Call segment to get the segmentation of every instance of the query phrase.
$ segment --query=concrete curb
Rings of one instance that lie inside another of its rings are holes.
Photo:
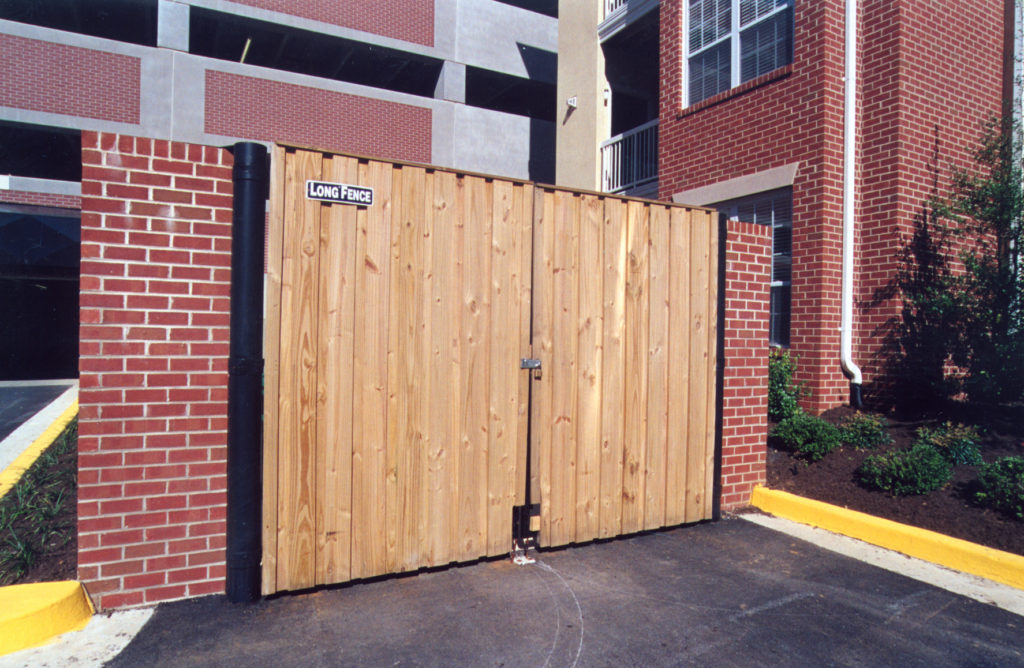
[[[88,624],[94,610],[84,587],[77,581],[56,582],[15,585],[0,588],[0,655],[44,644],[56,636],[69,631],[79,630]]]
[[[934,532],[906,525],[780,491],[758,487],[753,490],[751,505],[767,513],[857,539],[955,570],[976,575],[1020,589],[1024,589],[1024,557],[983,546]]]
[[[78,401],[76,397],[67,407],[13,462],[0,472],[0,499],[20,480],[22,476],[48,447],[53,444],[66,427],[78,413]]]

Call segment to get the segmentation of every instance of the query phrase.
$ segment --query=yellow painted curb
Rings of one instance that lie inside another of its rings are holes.
[[[89,621],[94,611],[83,586],[77,580],[56,582],[13,585],[0,588],[0,655],[40,645],[60,634],[84,628]]]
[[[20,455],[6,468],[0,474],[0,499],[4,496],[19,480],[45,450],[55,441],[78,412],[78,402],[76,398],[51,425]]]
[[[753,491],[751,504],[768,513],[784,518],[862,540],[869,543],[959,571],[976,575],[1024,590],[1024,557],[919,528],[906,525],[780,491],[757,486]]]

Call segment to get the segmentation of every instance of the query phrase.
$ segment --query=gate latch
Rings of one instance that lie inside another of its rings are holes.
[[[522,358],[520,364],[521,369],[533,371],[533,378],[539,380],[541,377],[541,371],[542,365],[540,359]]]

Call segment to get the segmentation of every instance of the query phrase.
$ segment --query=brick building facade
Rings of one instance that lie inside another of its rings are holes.
[[[813,391],[807,407],[817,412],[848,402],[848,382],[839,365],[840,289],[842,271],[845,1],[780,2],[770,3],[781,18],[776,23],[791,30],[790,54],[782,54],[776,67],[690,104],[686,67],[698,68],[692,44],[687,44],[686,2],[661,2],[661,71],[658,180],[661,198],[715,206],[734,216],[755,210],[774,195],[790,198],[791,275],[776,271],[774,286],[785,281],[791,300],[788,341],[782,341],[799,359],[798,377]],[[910,237],[914,216],[937,184],[940,194],[949,183],[950,168],[967,166],[985,122],[1002,112],[1005,53],[1003,0],[973,3],[968,11],[957,2],[861,0],[859,12],[858,106],[853,360],[863,371],[867,398],[885,381],[886,354],[883,348],[886,326],[899,314],[899,299],[881,296],[896,274],[899,250]],[[775,235],[776,245],[790,242],[785,233]]]

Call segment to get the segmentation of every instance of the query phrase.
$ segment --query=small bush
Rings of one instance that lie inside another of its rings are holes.
[[[896,496],[919,495],[931,492],[948,483],[952,477],[952,465],[932,446],[918,442],[908,450],[868,456],[857,470],[857,474],[861,483],[869,488],[888,492]]]
[[[981,504],[1006,513],[1024,521],[1024,457],[1016,457],[1005,457],[982,466],[979,471],[979,484],[981,489],[976,495],[976,500]]]
[[[796,383],[793,379],[796,368],[796,361],[792,358],[787,350],[777,349],[772,349],[769,355],[769,382],[768,415],[769,419],[776,422],[780,422],[800,412],[799,401],[810,393],[802,383]]]
[[[833,425],[820,418],[799,411],[778,424],[771,434],[781,443],[782,447],[813,462],[818,461],[841,444],[839,429]]]
[[[977,466],[983,463],[979,447],[979,435],[976,427],[946,422],[935,429],[930,429],[922,427],[917,430],[917,442],[924,443],[932,446],[946,458],[952,465],[970,465]]]
[[[842,443],[858,449],[874,449],[881,445],[887,445],[893,441],[887,430],[887,423],[884,417],[868,413],[857,412],[854,416],[846,418],[840,425]]]

